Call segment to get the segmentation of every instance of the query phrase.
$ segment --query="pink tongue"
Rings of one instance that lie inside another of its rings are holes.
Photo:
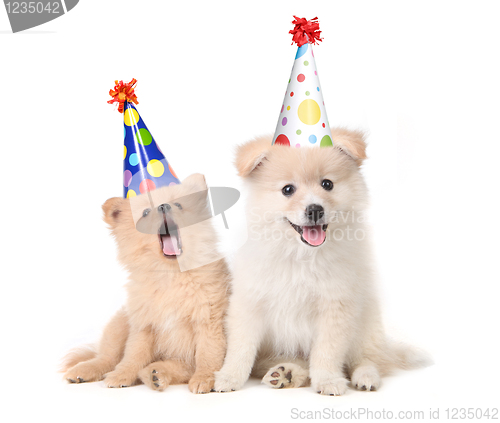
[[[162,235],[163,249],[164,254],[169,255],[179,255],[180,251],[178,247],[178,241],[176,237],[172,237],[169,235]]]
[[[302,235],[305,240],[311,245],[316,246],[320,245],[324,242],[326,235],[325,231],[323,231],[321,225],[317,225],[315,226],[303,226],[303,231]]]

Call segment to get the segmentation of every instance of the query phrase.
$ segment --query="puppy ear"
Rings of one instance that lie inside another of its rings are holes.
[[[355,160],[358,166],[361,166],[362,162],[366,159],[366,145],[364,132],[358,131],[353,131],[342,128],[331,128],[332,138],[334,146]]]
[[[182,184],[190,185],[194,187],[195,189],[200,191],[207,190],[207,186],[206,181],[204,175],[197,173],[189,176],[182,181]]]
[[[272,142],[272,140],[268,137],[263,137],[248,142],[238,147],[235,162],[240,177],[248,177],[265,159]]]
[[[109,199],[104,203],[102,207],[104,214],[104,221],[112,227],[116,227],[123,215],[126,206],[128,208],[128,200],[119,197],[115,197]]]

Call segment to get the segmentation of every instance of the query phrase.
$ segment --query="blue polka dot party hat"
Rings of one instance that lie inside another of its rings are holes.
[[[108,92],[113,98],[108,103],[118,103],[118,111],[124,114],[124,171],[123,176],[124,198],[134,197],[160,187],[180,184],[179,180],[154,139],[134,105],[138,103],[135,93],[136,78],[128,83],[121,81],[115,81],[115,87]]]
[[[291,23],[296,26],[290,32],[293,36],[293,41],[298,47],[287,89],[281,110],[272,144],[300,147],[324,147],[333,146],[332,137],[315,62],[312,45],[322,40],[317,19],[308,20],[294,16],[295,20]]]

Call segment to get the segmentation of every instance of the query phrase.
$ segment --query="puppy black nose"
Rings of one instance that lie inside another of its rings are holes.
[[[166,204],[162,204],[158,207],[158,211],[162,213],[165,213],[171,209],[171,206],[169,204],[165,203]]]
[[[314,204],[312,204],[306,207],[306,215],[309,220],[314,222],[315,223],[319,220],[324,216],[324,208],[320,205]]]

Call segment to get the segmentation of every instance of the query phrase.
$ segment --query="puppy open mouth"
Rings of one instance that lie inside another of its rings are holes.
[[[313,247],[317,247],[321,245],[325,242],[326,238],[326,231],[328,224],[309,226],[299,226],[293,223],[287,219],[290,224],[295,230],[295,231],[301,235],[301,240],[306,244]]]
[[[178,225],[170,218],[164,215],[164,219],[162,224],[159,229],[158,234],[160,245],[162,250],[165,257],[174,259],[182,254],[182,247],[179,229]]]

